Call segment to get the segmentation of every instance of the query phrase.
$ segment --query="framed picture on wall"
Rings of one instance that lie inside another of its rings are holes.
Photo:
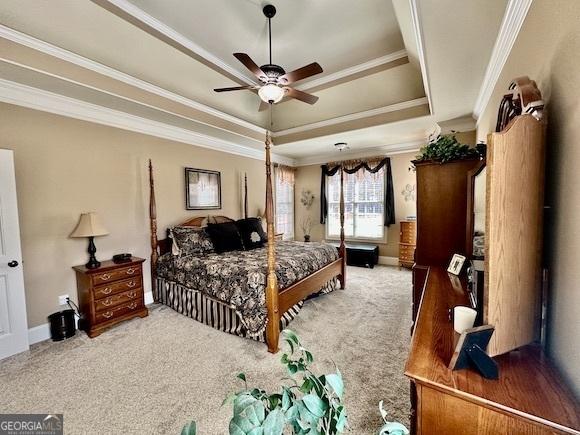
[[[186,210],[196,210],[221,209],[221,175],[219,171],[215,171],[191,168],[185,168],[185,176]]]

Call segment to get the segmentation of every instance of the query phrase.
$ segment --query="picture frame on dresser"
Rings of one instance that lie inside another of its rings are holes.
[[[218,171],[190,168],[184,168],[185,182],[185,205],[186,210],[204,210],[221,209],[221,173]]]

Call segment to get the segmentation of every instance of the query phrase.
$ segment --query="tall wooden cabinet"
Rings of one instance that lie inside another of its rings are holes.
[[[516,116],[502,132],[488,135],[486,194],[485,268],[483,317],[484,323],[494,325],[495,331],[488,346],[488,353],[494,357],[527,344],[539,338],[539,324],[541,285],[541,262],[544,194],[545,128],[544,122],[531,115]]]
[[[415,257],[414,258],[416,243],[416,221],[412,220],[400,221],[400,231],[399,254],[399,267],[411,268],[414,265]]]
[[[417,242],[415,256],[415,263],[422,266],[429,266],[433,265],[446,266],[454,253],[466,255],[467,181],[467,175],[480,161],[475,159],[445,163],[429,162],[415,162],[417,183]]]

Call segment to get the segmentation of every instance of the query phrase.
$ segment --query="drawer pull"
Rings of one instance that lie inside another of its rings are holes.
[[[106,273],[107,274],[103,274],[99,276],[100,279],[104,281],[109,280],[111,277],[111,275]]]
[[[103,312],[103,317],[107,318],[107,319],[112,317],[114,313],[112,311],[108,311],[104,313]]]
[[[133,281],[131,281],[127,283],[127,286],[130,288],[135,287],[136,283]]]
[[[136,269],[132,268],[130,268],[126,270],[126,274],[131,275],[135,273]]]
[[[135,294],[137,293],[133,291],[133,292],[128,293],[127,296],[132,299],[133,298],[135,298],[137,294]]]
[[[110,294],[112,292],[112,288],[108,287],[106,287],[106,288],[102,290],[102,293],[106,294]]]
[[[108,299],[104,299],[102,302],[103,305],[107,306],[111,305],[113,301],[112,302],[112,298],[106,298]]]
[[[133,309],[135,309],[137,306],[137,302],[135,302],[131,303],[128,307],[128,308]]]

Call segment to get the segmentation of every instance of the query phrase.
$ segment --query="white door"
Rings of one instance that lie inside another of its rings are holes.
[[[13,154],[11,150],[0,150],[0,359],[29,349],[23,275],[17,203]]]

